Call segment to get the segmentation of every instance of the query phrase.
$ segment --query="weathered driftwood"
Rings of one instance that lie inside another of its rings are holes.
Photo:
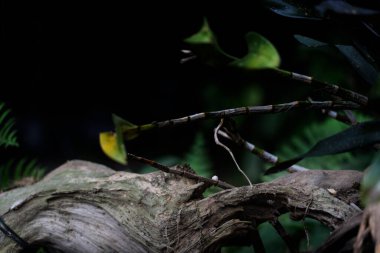
[[[41,181],[33,185],[8,191],[0,194],[0,212],[7,224],[29,243],[45,245],[59,252],[215,252],[225,243],[231,243],[235,241],[250,243],[248,235],[254,228],[254,224],[270,220],[285,212],[291,212],[293,218],[311,217],[334,229],[358,212],[350,203],[358,202],[358,189],[362,174],[355,171],[308,171],[291,174],[271,182],[226,190],[220,192],[207,198],[202,198],[203,183],[160,172],[140,175],[124,172],[117,172],[98,164],[81,161],[73,161],[67,163],[50,173]],[[11,240],[0,233],[0,252],[19,252],[22,250]]]

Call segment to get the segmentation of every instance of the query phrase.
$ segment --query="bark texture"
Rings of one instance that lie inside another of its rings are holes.
[[[104,166],[84,161],[71,161],[56,169],[39,182],[30,186],[14,189],[0,194],[0,213],[8,225],[24,239],[31,244],[47,245],[56,252],[202,252],[213,252],[219,250],[222,245],[236,241],[250,243],[250,236],[255,229],[256,224],[277,218],[281,213],[290,212],[295,219],[310,217],[318,220],[333,230],[360,211],[351,204],[359,202],[359,184],[363,173],[355,171],[323,171],[319,170],[300,172],[285,176],[271,182],[225,190],[206,198],[201,197],[205,184],[193,180],[161,172],[138,174],[114,171]],[[19,252],[22,250],[11,240],[0,233],[0,252]]]

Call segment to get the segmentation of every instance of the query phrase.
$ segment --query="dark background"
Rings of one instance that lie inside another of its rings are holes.
[[[1,1],[1,91],[0,99],[10,107],[16,119],[21,147],[20,152],[26,152],[51,166],[55,166],[69,159],[77,158],[110,163],[100,151],[98,140],[99,131],[112,130],[111,113],[117,113],[136,123],[145,123],[158,119],[183,114],[197,106],[194,88],[181,85],[180,80],[182,74],[179,63],[182,39],[197,31],[202,23],[202,14],[195,8],[183,13],[178,7],[149,4],[149,11],[145,4],[129,6],[125,4],[102,2],[51,3],[46,6],[42,3],[30,2],[17,3],[13,1]]]
[[[330,23],[293,20],[273,15],[258,4],[253,8],[248,3],[219,4],[217,8],[194,2],[175,4],[134,3],[130,5],[123,3],[77,1],[73,3],[14,2],[1,0],[1,70],[0,81],[1,87],[0,100],[6,102],[16,119],[21,149],[11,151],[35,157],[51,168],[71,159],[84,159],[103,163],[116,168],[122,168],[105,157],[98,144],[98,132],[112,129],[111,113],[115,113],[136,124],[178,117],[207,110],[217,110],[235,106],[253,105],[239,99],[240,94],[247,86],[238,75],[210,69],[198,63],[180,64],[181,55],[180,50],[186,48],[183,39],[197,32],[206,16],[223,49],[232,55],[241,56],[247,51],[244,36],[249,31],[256,31],[268,38],[279,51],[282,59],[282,68],[310,75],[310,62],[323,58],[321,67],[326,61],[349,72],[345,80],[350,86],[357,77],[338,54],[324,51],[300,53],[298,44],[292,35],[299,32],[308,35],[330,36],[335,31]],[[153,132],[127,144],[130,152],[153,158],[172,154],[181,155],[189,149],[196,133],[204,124],[199,123],[189,126]],[[255,119],[255,128],[247,124],[245,131],[255,136],[255,141],[268,149],[276,146],[273,140],[296,128],[292,121],[297,118],[299,122],[308,120],[307,114],[300,118],[291,113],[281,121]],[[259,100],[251,103],[271,104],[306,98],[307,92],[291,86],[284,80],[266,80],[262,86],[254,86],[260,91],[264,91]],[[234,166],[226,154],[210,144],[210,151],[222,164],[228,161],[228,166]],[[213,83],[214,90],[205,89],[205,83]],[[206,138],[212,143],[212,131],[207,131]],[[327,64],[320,72],[329,72]]]

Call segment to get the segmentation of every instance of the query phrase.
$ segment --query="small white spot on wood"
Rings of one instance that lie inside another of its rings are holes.
[[[330,188],[326,190],[328,191],[328,192],[333,195],[336,195],[337,193],[335,189]]]
[[[218,176],[214,175],[213,177],[212,175],[212,180],[216,181],[220,180],[218,178]]]

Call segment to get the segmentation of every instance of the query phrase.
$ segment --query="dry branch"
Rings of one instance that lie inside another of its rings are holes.
[[[103,166],[83,161],[73,161],[65,164],[52,172],[41,181],[33,185],[15,189],[0,194],[0,213],[7,224],[24,239],[29,243],[43,245],[60,252],[216,252],[224,243],[232,244],[236,240],[250,244],[255,226],[265,221],[274,220],[282,213],[289,212],[295,218],[311,217],[334,229],[358,212],[350,203],[356,203],[359,197],[358,188],[362,173],[355,171],[309,171],[294,173],[268,183],[257,184],[252,187],[242,187],[225,190],[206,198],[202,198],[203,184],[194,180],[162,172],[156,172],[142,175],[115,171]],[[0,252],[20,252],[20,248],[10,239],[0,234]],[[332,188],[337,192],[333,195],[327,190]]]

